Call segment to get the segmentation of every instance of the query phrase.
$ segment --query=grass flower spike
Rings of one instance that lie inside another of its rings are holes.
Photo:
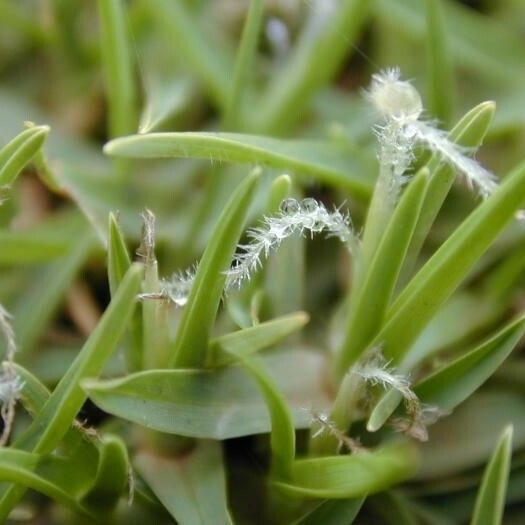
[[[262,265],[262,261],[279,248],[283,240],[295,234],[303,235],[308,231],[311,237],[315,234],[325,232],[328,237],[336,237],[352,251],[356,250],[358,239],[352,229],[350,217],[337,209],[331,212],[322,204],[311,198],[307,198],[299,201],[290,197],[281,203],[280,212],[274,217],[265,217],[261,226],[248,230],[247,236],[250,240],[249,244],[239,245],[240,250],[235,256],[231,267],[227,274],[225,292],[241,287]],[[169,280],[163,280],[161,292],[157,294],[146,293],[140,295],[140,299],[168,299],[180,308],[186,304],[192,286],[196,271],[194,267],[181,272],[176,272]]]
[[[421,145],[427,148],[456,169],[465,177],[470,187],[476,189],[483,198],[487,198],[497,187],[496,177],[468,155],[468,151],[449,140],[446,132],[437,128],[434,122],[422,120],[423,107],[420,95],[411,83],[400,79],[400,70],[390,69],[373,76],[371,87],[367,93],[367,97],[383,120],[376,130],[381,145],[380,158],[381,169],[389,172],[389,184],[392,196],[396,199],[400,188],[406,181],[405,173],[413,159],[413,153],[416,146]]]

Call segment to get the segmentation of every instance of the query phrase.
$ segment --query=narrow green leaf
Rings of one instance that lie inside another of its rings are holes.
[[[292,185],[292,181],[289,175],[284,174],[279,176],[273,181],[269,191],[268,201],[266,207],[266,213],[269,215],[273,215],[278,212],[281,204],[284,200],[290,196]]]
[[[293,525],[317,525],[321,524],[326,525],[351,525],[357,516],[364,502],[365,497],[354,499],[332,500],[325,501],[319,505],[312,511],[295,522]]]
[[[280,479],[289,479],[291,474],[291,468],[295,455],[295,434],[294,425],[291,414],[284,397],[273,380],[266,371],[254,358],[244,353],[230,350],[229,354],[237,359],[256,381],[263,396],[270,415],[271,425],[270,443],[272,458],[272,473]]]
[[[177,522],[182,524],[203,525],[232,525],[227,506],[226,484],[224,468],[220,443],[215,441],[198,441],[193,450],[179,458],[164,457],[143,452],[139,453],[135,459],[135,465],[137,470],[166,509]]]
[[[280,71],[273,78],[256,112],[254,126],[265,133],[285,133],[300,117],[309,103],[313,94],[336,74],[358,38],[370,11],[371,2],[367,0],[344,0],[323,13],[317,12],[317,6],[311,8],[310,17],[293,49],[290,57],[283,65]]]
[[[456,172],[449,165],[442,163],[438,156],[435,156],[426,164],[431,174],[420,216],[414,232],[405,263],[404,273],[407,278],[412,271],[424,242],[437,215],[442,206],[445,199],[449,192],[456,177]],[[477,105],[463,116],[450,133],[450,139],[457,144],[468,148],[477,149],[481,144],[490,126],[494,116],[495,108],[494,102],[488,101]]]
[[[428,105],[431,116],[448,125],[454,113],[454,104],[455,82],[448,42],[444,16],[441,0],[426,0],[427,47]]]
[[[235,360],[229,353],[239,353],[243,355],[251,354],[274,345],[289,335],[301,329],[309,321],[309,316],[304,312],[298,312],[288,315],[259,324],[255,326],[224,335],[211,340],[208,353],[212,365],[217,366],[223,366],[230,363]]]
[[[239,239],[243,229],[246,217],[258,179],[258,174],[254,173],[241,184],[232,196],[218,220],[217,225],[211,235],[211,239],[205,251],[199,264],[194,283],[179,325],[171,359],[171,367],[194,367],[202,366],[206,360],[206,356],[211,330],[213,326],[223,291],[226,278],[225,272],[229,267]]]
[[[520,165],[505,180],[502,185],[463,222],[423,267],[402,292],[388,311],[386,324],[376,339],[384,344],[384,354],[398,362],[408,350],[410,346],[446,300],[450,297],[472,267],[498,235],[513,218],[515,213],[522,205],[525,193],[525,166]]]
[[[500,438],[488,465],[486,467],[476,501],[473,515],[471,525],[498,525],[502,523],[503,515],[505,504],[505,497],[507,486],[511,460],[512,448],[513,426],[508,426],[504,431]]]
[[[82,504],[86,507],[92,509],[93,513],[104,514],[112,511],[120,498],[124,492],[129,480],[130,467],[127,449],[125,443],[119,438],[115,436],[105,436],[100,447],[100,452],[98,468],[91,487],[89,491],[82,499]]]
[[[131,265],[131,261],[123,235],[115,216],[112,214],[109,215],[108,242],[108,277],[111,296],[114,296],[125,274]],[[140,311],[136,306],[130,325],[130,331],[126,348],[126,359],[129,370],[134,371],[139,370],[143,364],[142,347],[142,320]]]
[[[78,466],[66,458],[51,455],[45,456],[13,449],[1,449],[0,454],[0,481],[16,483],[18,487],[29,488],[37,491],[57,501],[76,512],[87,516],[91,513],[77,501],[78,495],[88,486],[90,479],[78,471]]]
[[[122,0],[98,0],[101,28],[101,49],[106,80],[106,87],[109,105],[109,136],[114,137],[126,135],[134,132],[137,128],[136,99],[136,92],[133,67],[133,58],[128,40],[124,4]]]
[[[49,126],[33,126],[18,135],[10,142],[0,150],[0,187],[9,186],[15,179],[20,172],[31,160],[42,146],[50,130]]]
[[[426,189],[428,173],[423,172],[414,179],[405,192],[396,208],[371,262],[370,267],[365,273],[363,283],[359,288],[357,296],[352,299],[352,306],[343,344],[338,356],[337,371],[340,376],[344,375],[350,364],[356,361],[377,333],[380,328],[391,299],[395,286],[421,207]]]
[[[495,335],[472,350],[439,369],[419,382],[414,388],[415,393],[423,403],[437,406],[445,410],[452,410],[480,387],[499,367],[511,353],[525,331],[525,321],[521,319],[511,323]],[[389,390],[379,400],[372,411],[367,424],[367,430],[374,432],[380,429],[395,410],[402,400],[402,394],[395,390]]]
[[[158,23],[159,27],[165,34],[170,46],[174,48],[179,56],[183,56],[186,65],[191,68],[207,87],[216,104],[220,107],[224,107],[228,100],[230,81],[229,75],[233,68],[230,64],[230,58],[216,45],[208,39],[205,30],[199,24],[182,0],[149,0],[145,4],[148,10]]]
[[[487,341],[426,377],[414,387],[414,391],[422,402],[436,405],[446,410],[451,410],[466,399],[488,379],[510,354],[525,332],[525,318],[513,322]]]
[[[360,196],[368,196],[373,184],[371,165],[369,159],[345,146],[335,144],[305,140],[285,140],[262,136],[230,133],[186,132],[184,133],[152,133],[144,135],[136,135],[114,140],[105,145],[104,150],[107,155],[137,158],[190,157],[222,162],[265,165],[277,169],[290,170],[300,175],[306,175],[314,177],[321,182],[341,187]]]
[[[44,406],[28,429],[16,440],[14,446],[40,454],[46,454],[52,452],[66,433],[87,397],[79,384],[82,379],[88,376],[95,377],[99,374],[118,343],[132,313],[142,276],[142,267],[135,264],[130,268],[117,293],[107,309],[97,327],[88,339],[72,365],[57,386]],[[5,520],[25,491],[22,487],[14,485],[7,490],[0,501],[0,520]]]
[[[367,422],[367,430],[370,432],[375,432],[382,428],[383,426],[396,409],[403,399],[402,395],[398,390],[390,389],[381,397],[374,407]]]
[[[157,431],[191,437],[222,440],[247,435],[269,432],[272,426],[266,406],[254,381],[239,365],[210,370],[154,370],[132,374],[124,378],[111,380],[87,380],[83,382],[83,387],[95,403],[105,411],[124,419]],[[311,419],[305,408],[313,405],[321,411],[330,405],[319,371],[323,363],[320,357],[311,352],[292,351],[265,356],[263,361],[271,377],[285,397],[292,411],[295,426],[300,429],[309,427]]]
[[[417,471],[418,459],[416,448],[406,443],[385,446],[375,451],[355,453],[347,456],[334,456],[296,460],[292,465],[292,481],[288,483],[276,481],[275,485],[287,493],[299,496],[315,498],[358,498],[384,490],[411,477]]]
[[[224,120],[226,129],[235,129],[242,119],[244,105],[246,92],[257,49],[258,40],[261,27],[263,21],[264,7],[264,0],[251,0],[250,6],[244,26],[239,47],[237,53],[233,77],[233,83],[230,92],[225,112]]]
[[[71,247],[70,241],[64,238],[60,239],[55,236],[45,236],[38,232],[12,230],[14,231],[0,231],[0,244],[2,247],[0,254],[0,264],[5,265],[16,265],[46,262],[50,260],[58,258],[65,255]]]

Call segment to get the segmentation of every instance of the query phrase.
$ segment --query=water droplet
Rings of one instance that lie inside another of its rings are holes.
[[[280,211],[284,214],[289,215],[294,214],[299,212],[300,208],[299,204],[296,199],[292,198],[288,198],[288,199],[283,200],[280,206]]]
[[[302,200],[300,206],[302,211],[306,213],[313,213],[317,211],[319,209],[319,205],[315,199],[311,198],[307,198]]]

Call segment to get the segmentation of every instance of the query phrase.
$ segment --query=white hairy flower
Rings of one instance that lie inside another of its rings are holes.
[[[420,95],[411,83],[400,79],[400,70],[390,69],[373,76],[371,86],[367,93],[368,98],[382,119],[382,123],[375,128],[381,145],[380,162],[382,170],[387,173],[388,182],[393,198],[397,198],[400,188],[406,181],[405,173],[413,159],[413,151],[418,144],[427,148],[456,169],[465,177],[470,187],[475,188],[483,198],[487,198],[497,187],[497,178],[475,160],[467,155],[468,151],[449,140],[446,132],[437,128],[435,124],[421,119],[423,107]]]
[[[311,198],[304,199],[300,202],[290,197],[281,203],[280,212],[276,217],[265,217],[261,226],[248,230],[247,235],[250,240],[248,244],[239,246],[243,250],[235,255],[232,267],[227,273],[226,291],[239,286],[262,266],[262,257],[267,258],[271,252],[277,250],[284,239],[295,234],[303,235],[307,230],[312,237],[314,233],[326,232],[329,237],[336,237],[351,249],[355,236],[350,226],[350,220],[348,216],[343,214],[337,209],[332,212],[328,211],[324,205]]]
[[[307,198],[300,201],[290,198],[282,202],[277,217],[265,217],[261,226],[248,230],[247,235],[251,242],[239,246],[240,252],[235,255],[231,268],[226,273],[225,292],[238,288],[246,281],[262,266],[263,259],[267,258],[272,252],[278,249],[283,240],[295,234],[303,235],[307,231],[312,236],[317,233],[325,232],[328,237],[336,237],[347,246],[349,250],[353,249],[357,242],[357,238],[352,229],[349,216],[336,209],[330,212],[324,205],[311,198]],[[144,293],[140,295],[140,299],[168,299],[178,306],[185,306],[196,275],[196,267],[182,272],[177,272],[168,280],[163,280],[160,293]]]
[[[376,351],[370,356],[368,356],[351,371],[360,377],[367,383],[374,386],[378,385],[386,390],[391,388],[397,391],[403,396],[408,417],[408,419],[398,418],[394,418],[392,421],[393,426],[399,430],[404,432],[421,441],[426,441],[428,437],[426,426],[433,423],[446,413],[438,407],[422,404],[411,388],[410,378],[405,375],[397,373],[394,368],[390,367],[390,364],[380,352]]]

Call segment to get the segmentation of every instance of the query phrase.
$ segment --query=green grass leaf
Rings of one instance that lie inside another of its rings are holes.
[[[231,364],[236,359],[230,353],[246,355],[254,353],[274,345],[289,335],[299,330],[306,325],[310,317],[304,312],[297,312],[241,330],[237,331],[212,339],[210,343],[208,352],[211,364],[215,366],[223,366],[227,364]]]
[[[246,92],[249,87],[250,76],[254,63],[261,28],[263,20],[264,8],[264,0],[251,0],[250,6],[244,26],[236,58],[232,84],[225,112],[224,120],[226,129],[235,129],[242,120]]]
[[[92,478],[83,474],[78,465],[64,457],[49,455],[44,456],[19,450],[7,449],[3,448],[0,452],[0,479],[4,482],[16,483],[20,487],[37,491],[59,502],[77,513],[90,516],[89,510],[77,501],[81,493],[88,488]]]
[[[155,370],[137,373],[123,378],[111,380],[85,380],[83,387],[95,404],[107,412],[129,421],[161,432],[205,439],[226,439],[248,435],[270,432],[271,426],[266,406],[254,381],[237,365],[214,370]],[[305,409],[313,404],[320,409],[328,406],[329,402],[323,389],[322,379],[318,372],[322,362],[318,355],[302,351],[292,351],[284,353],[265,356],[263,362],[292,409],[295,427],[308,428],[311,418]]]
[[[286,483],[277,481],[274,485],[291,495],[314,498],[358,498],[384,490],[411,477],[416,472],[418,462],[415,448],[408,444],[387,445],[375,451],[367,451],[347,456],[341,456],[301,459],[294,462],[292,466],[292,482]]]
[[[466,399],[482,385],[495,371],[510,354],[525,332],[525,319],[522,318],[513,322],[487,341],[426,377],[414,387],[414,391],[423,403],[434,404],[445,410],[451,410]]]
[[[114,350],[131,316],[142,277],[142,266],[133,264],[123,281],[118,292],[95,329],[88,339],[72,365],[63,377],[38,415],[28,429],[15,441],[14,446],[40,454],[46,454],[52,452],[60,442],[71,426],[87,396],[78,383],[87,376],[96,377],[102,370],[107,360]],[[22,487],[14,485],[7,490],[0,501],[0,518],[5,520],[24,492]]]
[[[511,460],[513,427],[509,425],[504,431],[485,470],[476,501],[473,515],[471,525],[498,525],[502,523],[503,514],[505,503],[505,496],[508,480]]]
[[[384,344],[384,352],[387,357],[399,362],[417,337],[443,304],[460,284],[469,271],[499,234],[512,219],[523,202],[525,193],[525,167],[521,164],[505,180],[492,196],[477,207],[474,211],[454,232],[409,283],[389,309],[384,327],[376,340]]]
[[[18,135],[0,150],[0,187],[11,185],[21,171],[31,160],[41,148],[50,130],[49,126],[33,126]]]
[[[445,125],[449,123],[454,113],[455,81],[444,16],[441,0],[426,0],[427,51],[428,75],[427,87],[428,95],[428,108],[432,117],[436,118]]]
[[[99,449],[99,459],[97,471],[89,490],[82,500],[82,504],[86,507],[92,510],[93,514],[105,514],[111,512],[124,492],[129,480],[130,466],[127,448],[125,443],[118,436],[104,436]]]
[[[439,156],[434,156],[426,165],[430,172],[430,178],[420,216],[413,235],[407,256],[403,273],[406,279],[411,274],[424,242],[456,178],[456,171],[448,165],[441,162]],[[463,116],[450,132],[450,140],[464,147],[476,149],[480,146],[493,120],[495,109],[495,103],[488,101],[475,106]]]
[[[98,5],[101,29],[100,44],[105,72],[105,82],[108,100],[108,118],[109,136],[114,137],[126,135],[137,130],[136,91],[133,67],[134,62],[130,47],[126,21],[124,2],[120,0],[98,0]]]
[[[248,211],[258,179],[258,174],[251,174],[238,188],[231,197],[219,219],[216,226],[211,235],[211,239],[199,263],[192,289],[183,313],[170,359],[171,367],[199,367],[205,363],[210,336],[224,288],[226,277],[225,273],[230,266],[237,244],[242,232]]]
[[[370,162],[363,154],[335,144],[306,140],[287,140],[255,135],[228,133],[187,132],[183,133],[154,133],[143,135],[136,135],[115,140],[106,144],[104,150],[107,155],[136,158],[201,158],[216,162],[266,165],[272,168],[290,171],[299,175],[310,176],[324,183],[336,186],[365,197],[369,195],[374,182]]]
[[[382,237],[369,268],[365,270],[363,281],[352,301],[350,317],[347,324],[345,335],[345,339],[337,357],[337,371],[340,376],[344,375],[350,364],[356,361],[377,333],[380,328],[391,299],[399,273],[419,215],[426,189],[428,173],[423,172],[412,181],[400,200]]]
[[[288,479],[291,474],[291,466],[295,456],[295,433],[293,419],[285,399],[274,381],[260,363],[247,354],[230,350],[229,354],[236,358],[255,380],[264,399],[271,419],[271,428],[270,441],[272,460],[272,474],[281,479]]]
[[[137,470],[166,509],[177,522],[182,524],[209,525],[221,524],[228,525],[232,524],[227,505],[226,484],[224,468],[220,443],[215,441],[198,441],[195,448],[186,454],[178,458],[170,458],[152,454],[145,451],[139,453],[134,462]]]

